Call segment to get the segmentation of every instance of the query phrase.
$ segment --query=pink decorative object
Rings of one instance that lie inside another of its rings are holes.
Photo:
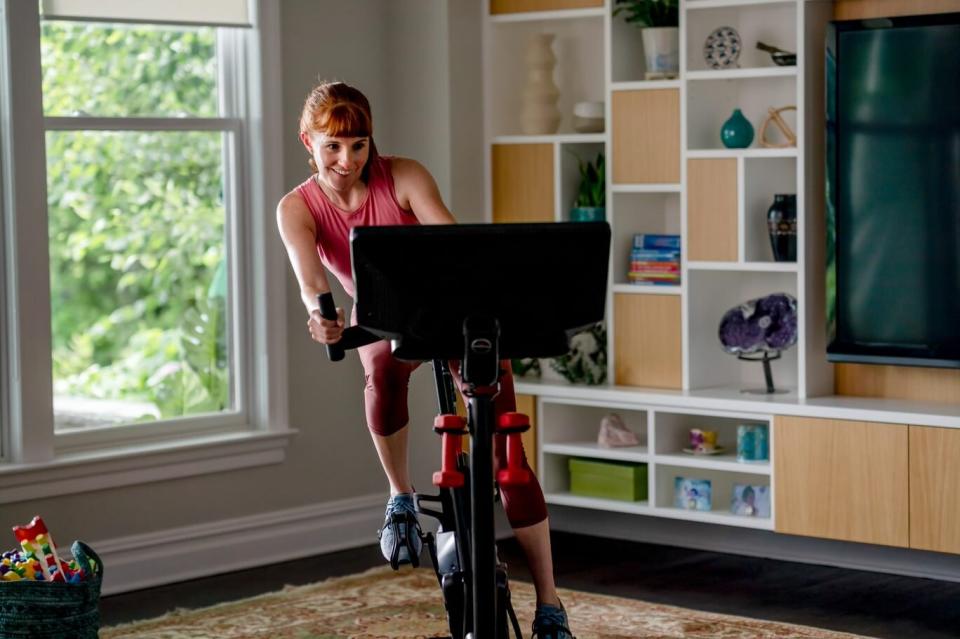
[[[635,446],[639,445],[640,441],[637,435],[626,427],[621,417],[614,413],[610,413],[602,418],[598,438],[598,444],[602,447],[609,448]]]

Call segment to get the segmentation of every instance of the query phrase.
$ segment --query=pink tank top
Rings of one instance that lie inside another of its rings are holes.
[[[351,229],[358,226],[410,225],[419,223],[413,212],[402,208],[396,198],[391,170],[391,157],[380,156],[371,163],[366,199],[355,212],[347,212],[335,206],[329,199],[312,176],[298,186],[297,190],[303,198],[315,222],[317,251],[324,266],[336,276],[345,290],[351,297],[355,297],[350,256],[349,238]]]

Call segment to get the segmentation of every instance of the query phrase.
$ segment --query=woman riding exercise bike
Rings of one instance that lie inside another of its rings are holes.
[[[322,318],[316,296],[331,290],[324,267],[332,271],[349,295],[354,296],[348,239],[352,228],[378,225],[454,224],[455,220],[442,201],[435,183],[424,167],[410,159],[379,156],[372,137],[372,120],[369,102],[359,91],[342,83],[323,83],[314,88],[305,101],[298,136],[310,154],[311,176],[282,199],[277,208],[278,227],[300,287],[302,301],[309,314],[308,329],[313,339],[328,345],[340,340],[346,322],[342,310],[338,309],[336,320]],[[389,344],[382,341],[357,348],[367,378],[364,390],[367,424],[391,488],[380,541],[386,559],[396,563],[411,562],[419,552],[421,541],[414,494],[407,467],[407,382],[417,364],[391,358]],[[534,476],[528,483],[501,487],[501,498],[514,533],[527,558],[538,598],[532,631],[541,639],[571,639],[568,621],[555,589],[546,507],[539,484]],[[508,362],[493,409],[498,414],[514,411],[514,396]],[[505,467],[506,439],[497,435],[493,444],[499,469]]]

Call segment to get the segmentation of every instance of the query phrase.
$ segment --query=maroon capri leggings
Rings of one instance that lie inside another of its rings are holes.
[[[381,436],[390,436],[406,426],[409,420],[407,395],[410,375],[420,363],[399,361],[391,355],[389,341],[379,341],[357,349],[365,372],[365,409],[368,428],[374,433]],[[527,527],[544,521],[548,515],[541,487],[535,475],[531,474],[531,480],[525,484],[512,486],[501,486],[501,497],[508,520],[513,528]],[[507,372],[501,377],[500,391],[495,400],[495,415],[516,410],[516,405],[512,374],[509,361],[505,361],[500,364]],[[501,469],[506,467],[506,435],[494,435],[494,449],[496,468]],[[458,389],[463,390],[457,361],[451,367]],[[530,469],[524,454],[523,468]]]

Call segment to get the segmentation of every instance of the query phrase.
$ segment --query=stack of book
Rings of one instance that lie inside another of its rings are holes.
[[[680,285],[680,235],[644,234],[635,234],[633,240],[628,277],[629,283],[651,285]]]

